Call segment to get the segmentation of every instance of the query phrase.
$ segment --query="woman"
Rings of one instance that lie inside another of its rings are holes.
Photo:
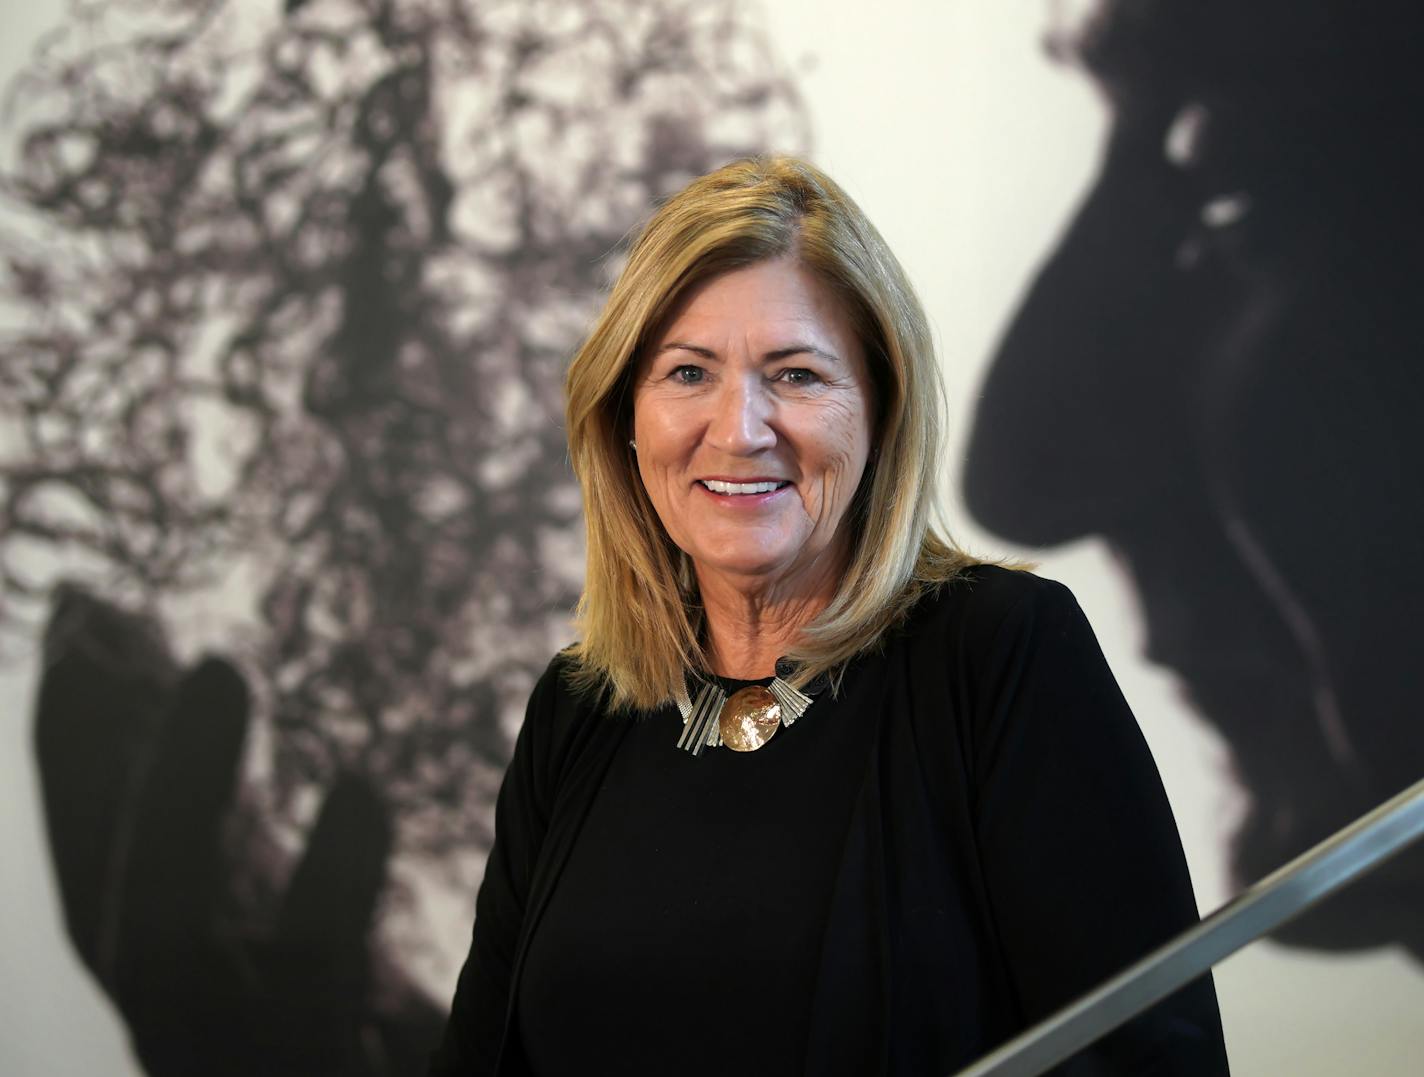
[[[1196,920],[1181,848],[1151,757],[1078,608],[1062,586],[968,559],[937,534],[929,519],[940,460],[940,384],[925,318],[899,266],[869,222],[830,180],[807,163],[780,158],[737,162],[696,181],[661,207],[644,231],[568,376],[568,441],[586,502],[588,567],[578,643],[556,659],[535,688],[497,808],[496,837],[476,907],[474,937],[433,1073],[809,1073],[950,1073]],[[1083,1060],[1115,1072],[1225,1073],[1215,996],[1207,980],[1135,1020]]]

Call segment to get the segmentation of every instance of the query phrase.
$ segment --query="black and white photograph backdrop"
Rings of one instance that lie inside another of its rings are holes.
[[[467,940],[499,783],[533,680],[570,635],[582,564],[580,504],[562,437],[561,378],[635,229],[660,197],[731,158],[769,151],[808,155],[846,187],[902,257],[934,324],[952,415],[942,490],[952,533],[977,553],[1027,558],[1078,595],[1152,747],[1181,830],[1203,914],[1424,774],[1424,663],[1416,656],[1424,531],[1424,307],[1414,295],[1424,261],[1424,15],[1401,0],[1081,0],[819,0],[5,0],[0,66],[0,780],[4,827],[0,1071],[21,1077],[81,1074],[311,1074],[371,1077],[419,1072],[440,1030]],[[1424,855],[1418,849],[1218,967],[1216,989],[1236,1074],[1414,1074],[1424,1043]]]

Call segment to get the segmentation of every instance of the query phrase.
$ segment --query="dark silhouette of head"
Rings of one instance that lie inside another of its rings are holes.
[[[1225,736],[1250,807],[1232,848],[1237,882],[1250,882],[1424,774],[1424,664],[1416,659],[1417,598],[1424,594],[1424,501],[1416,489],[1424,461],[1424,368],[1419,361],[1424,311],[1412,294],[1424,257],[1424,151],[1415,120],[1424,101],[1424,14],[1402,3],[1103,3],[1082,25],[1054,36],[1051,48],[1088,68],[1113,108],[1113,125],[1098,180],[1013,318],[992,365],[976,420],[964,483],[972,512],[997,533],[1035,545],[1099,534],[1119,553],[1143,601],[1151,658],[1177,671],[1203,715]],[[1424,954],[1424,857],[1412,853],[1281,933],[1284,940],[1326,948],[1401,942]]]

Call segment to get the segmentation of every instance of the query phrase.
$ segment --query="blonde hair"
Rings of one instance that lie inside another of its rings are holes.
[[[568,369],[567,431],[572,464],[584,496],[588,572],[577,615],[580,639],[570,650],[579,687],[603,689],[612,707],[651,709],[672,699],[688,669],[707,669],[700,604],[689,558],[671,542],[645,492],[630,448],[632,380],[644,344],[688,287],[722,272],[788,256],[826,281],[844,299],[874,376],[877,410],[874,449],[851,509],[853,545],[838,594],[805,629],[791,657],[800,664],[791,682],[800,686],[825,673],[835,679],[847,661],[876,644],[930,586],[951,578],[972,561],[933,527],[936,482],[942,458],[943,389],[926,317],[901,267],[860,209],[830,178],[806,161],[780,156],[739,160],[696,180],[661,206],[638,236],[600,316]]]

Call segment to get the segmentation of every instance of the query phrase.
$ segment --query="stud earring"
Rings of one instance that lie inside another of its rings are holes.
[[[637,447],[635,439],[629,439],[628,444],[631,449],[635,452],[637,451]]]

